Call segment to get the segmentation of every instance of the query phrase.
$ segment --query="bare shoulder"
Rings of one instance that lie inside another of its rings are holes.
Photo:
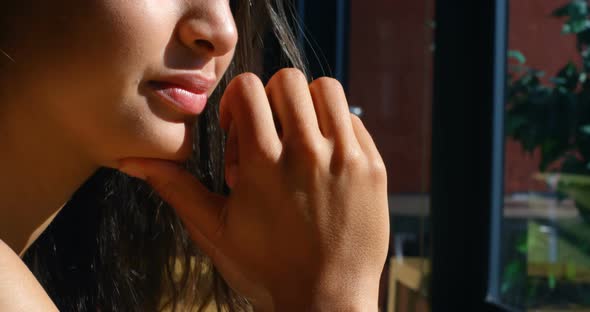
[[[56,307],[32,273],[13,250],[0,239],[0,311],[57,311]]]

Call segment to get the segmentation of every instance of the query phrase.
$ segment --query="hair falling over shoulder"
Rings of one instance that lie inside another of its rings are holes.
[[[95,173],[73,196],[47,229],[25,253],[23,259],[61,311],[201,311],[213,303],[219,311],[246,311],[250,309],[249,303],[231,290],[216,271],[209,260],[191,240],[173,209],[159,198],[143,181],[129,177],[115,170],[103,168]],[[223,162],[225,135],[219,126],[218,103],[225,86],[237,74],[248,71],[262,75],[265,70],[261,58],[266,36],[272,38],[281,51],[281,66],[293,66],[304,70],[304,62],[291,30],[289,17],[294,10],[281,0],[232,0],[231,3],[239,33],[239,40],[234,59],[224,78],[194,128],[195,136],[193,154],[185,166],[211,190],[223,194],[229,193],[224,181]]]

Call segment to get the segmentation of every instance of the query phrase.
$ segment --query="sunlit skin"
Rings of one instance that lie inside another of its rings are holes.
[[[100,166],[114,167],[118,158],[133,156],[180,160],[187,157],[192,146],[188,124],[196,118],[184,116],[156,100],[144,87],[147,81],[172,73],[208,74],[220,79],[231,61],[237,39],[237,33],[227,1],[169,1],[153,0],[131,1],[109,0],[64,0],[56,1],[18,0],[0,10],[1,34],[0,46],[14,61],[0,56],[0,141],[3,145],[0,165],[2,197],[0,201],[3,207],[19,207],[3,211],[0,220],[0,236],[16,250],[22,249],[29,234],[58,208],[62,206],[76,189]],[[213,50],[206,42],[214,44]]]
[[[111,167],[146,180],[180,215],[194,240],[211,258],[231,287],[250,299],[258,311],[349,310],[376,311],[379,279],[385,259],[389,234],[386,173],[381,156],[362,122],[348,112],[346,97],[338,81],[324,77],[309,84],[301,72],[292,68],[279,71],[265,86],[255,75],[246,73],[235,78],[227,88],[220,104],[221,126],[229,135],[226,160],[226,179],[233,190],[229,198],[209,193],[199,181],[175,163],[189,156],[192,138],[189,130],[196,117],[183,114],[154,97],[145,83],[175,73],[201,74],[220,79],[231,62],[238,38],[236,27],[227,0],[136,0],[68,0],[50,1],[28,0],[8,4],[8,9],[0,12],[0,46],[11,58],[4,58],[0,72],[0,141],[5,152],[1,154],[0,238],[19,253],[32,231],[65,203],[77,188],[100,166]],[[52,304],[16,255],[0,243],[0,281],[0,306],[0,310],[21,307],[31,311]],[[10,281],[22,281],[22,288],[10,288]],[[273,113],[282,127],[280,135],[275,128]],[[26,303],[14,298],[28,298]]]

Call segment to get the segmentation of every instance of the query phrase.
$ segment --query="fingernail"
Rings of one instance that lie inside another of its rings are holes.
[[[120,162],[120,166],[119,166],[118,170],[130,176],[144,180],[146,179],[146,176],[143,171],[144,171],[140,164],[139,164],[135,162]]]

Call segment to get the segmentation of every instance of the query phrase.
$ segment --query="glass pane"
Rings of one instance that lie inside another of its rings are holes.
[[[431,138],[432,83],[434,50],[434,0],[407,1],[375,0],[326,1],[298,0],[295,7],[310,37],[301,38],[314,76],[329,75],[341,80],[346,89],[351,111],[361,113],[361,119],[372,136],[387,167],[391,232],[388,258],[381,280],[379,306],[382,311],[428,311],[427,297],[430,250],[429,229]],[[335,11],[346,16],[333,18]]]
[[[429,0],[409,1],[374,0],[367,1],[351,0],[351,9],[349,87],[350,104],[362,108],[364,123],[372,135],[387,166],[391,223],[391,234],[389,260],[384,272],[382,298],[384,311],[426,311],[426,276],[429,271],[429,228],[428,219],[429,211],[431,135],[432,79],[433,57],[433,26],[434,2]],[[385,310],[387,305],[392,310]]]
[[[587,78],[590,66],[588,45],[590,41],[590,19],[586,1],[556,1],[512,0],[510,4],[509,51],[509,91],[505,122],[506,136],[505,197],[503,229],[502,263],[500,293],[504,304],[528,311],[587,311],[590,307],[590,82]]]

